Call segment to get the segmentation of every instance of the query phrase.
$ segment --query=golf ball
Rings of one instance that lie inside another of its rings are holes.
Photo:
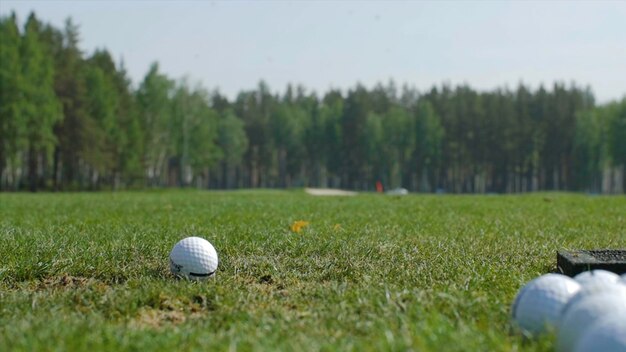
[[[173,274],[177,276],[193,280],[203,280],[214,275],[218,266],[218,257],[216,251],[211,243],[202,238],[196,237],[188,237],[175,244],[170,254],[170,269]]]
[[[566,276],[558,274],[547,274],[534,279],[526,284],[518,293],[512,307],[512,318],[515,324],[520,327],[523,331],[532,335],[537,335],[546,331],[549,326],[555,326],[558,322],[562,308],[568,301],[573,296],[579,291],[580,285],[572,279]]]
[[[602,318],[610,314],[626,314],[626,286],[622,285],[615,285],[611,286],[605,286],[606,290],[602,291],[597,291],[582,298],[577,300],[572,304],[568,304],[563,312],[558,330],[557,345],[557,351],[564,352],[572,351],[577,345],[586,329]]]
[[[592,270],[590,271],[586,271],[579,274],[574,277],[574,279],[583,286],[588,285],[592,283],[601,281],[602,282],[615,283],[619,281],[620,277],[616,274],[612,272],[604,270]]]
[[[626,313],[620,312],[611,313],[607,316],[600,319],[591,326],[581,337],[579,343],[574,347],[574,352],[588,352],[603,351],[626,352]]]
[[[563,308],[561,312],[561,319],[571,307],[576,305],[580,301],[590,296],[609,292],[613,291],[617,291],[621,294],[626,294],[626,285],[622,285],[621,282],[613,283],[605,281],[596,281],[584,286],[581,286],[581,288],[567,303]]]

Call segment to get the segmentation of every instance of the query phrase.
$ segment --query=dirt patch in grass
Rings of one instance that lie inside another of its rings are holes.
[[[204,295],[195,295],[189,298],[183,297],[169,297],[163,294],[157,301],[150,304],[139,309],[135,317],[130,320],[128,324],[130,328],[139,329],[159,329],[179,325],[191,320],[196,320],[205,317],[212,311],[216,309],[214,302]]]
[[[92,287],[102,288],[103,289],[110,286],[105,283],[96,279],[77,276],[73,276],[65,274],[66,275],[44,278],[37,282],[35,288],[36,291],[53,290],[65,290]]]
[[[125,278],[113,277],[104,279],[93,277],[76,276],[65,273],[35,278],[28,278],[14,279],[0,280],[0,288],[9,291],[25,291],[29,292],[52,291],[74,290],[81,289],[89,289],[104,290],[123,283],[127,280]]]
[[[177,310],[165,310],[150,308],[141,308],[136,317],[129,322],[129,327],[135,329],[161,329],[170,326],[175,326],[186,322],[186,321],[199,319],[205,316],[207,312],[197,311],[188,312]]]

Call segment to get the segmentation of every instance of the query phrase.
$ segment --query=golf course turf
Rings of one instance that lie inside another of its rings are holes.
[[[555,270],[557,249],[625,248],[626,244],[626,197],[555,193],[498,196],[450,195],[387,196],[367,193],[352,197],[313,197],[299,190],[214,192],[185,190],[180,191],[56,194],[0,194],[0,351],[65,350],[111,351],[182,350],[308,350],[533,351],[548,351],[554,348],[553,335],[528,341],[510,326],[509,308],[518,289],[530,279]],[[201,236],[216,247],[220,261],[216,277],[202,283],[174,279],[169,272],[168,253],[177,241],[188,236]]]

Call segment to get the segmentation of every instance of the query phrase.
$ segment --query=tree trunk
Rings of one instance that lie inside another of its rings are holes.
[[[28,171],[29,189],[32,193],[37,191],[37,154],[32,145],[29,149],[28,158]]]
[[[253,188],[258,188],[259,172],[257,160],[258,158],[258,146],[253,146],[252,149],[250,167],[250,187]]]
[[[2,143],[0,143],[0,191],[4,190],[5,178],[6,160],[4,150],[2,147]]]
[[[285,148],[279,148],[278,153],[278,157],[279,187],[284,189],[287,185],[287,172],[286,168],[287,158],[287,152]]]
[[[53,188],[56,192],[60,190],[60,179],[59,181],[61,162],[61,151],[58,145],[55,149],[53,157],[53,169],[52,178]]]

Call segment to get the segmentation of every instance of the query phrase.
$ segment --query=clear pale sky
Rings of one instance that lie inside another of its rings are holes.
[[[600,103],[626,96],[626,1],[578,1],[516,2],[494,1],[425,2],[289,1],[221,2],[195,1],[19,1],[1,0],[0,14],[6,15],[14,10],[22,22],[33,9],[40,19],[62,29],[65,18],[71,16],[80,27],[82,40],[81,46],[88,55],[96,48],[106,47],[116,59],[122,58],[135,85],[139,83],[153,61],[158,61],[163,72],[174,79],[187,75],[210,89],[217,88],[232,98],[241,90],[254,88],[260,79],[266,80],[273,91],[283,91],[289,81],[323,93],[331,87],[345,90],[360,82],[369,87],[392,78],[399,85],[406,82],[422,91],[446,81],[452,84],[467,83],[480,90],[506,86],[513,88],[521,81],[535,88],[541,83],[550,85],[556,80],[568,83],[573,81],[583,86],[590,85]]]

